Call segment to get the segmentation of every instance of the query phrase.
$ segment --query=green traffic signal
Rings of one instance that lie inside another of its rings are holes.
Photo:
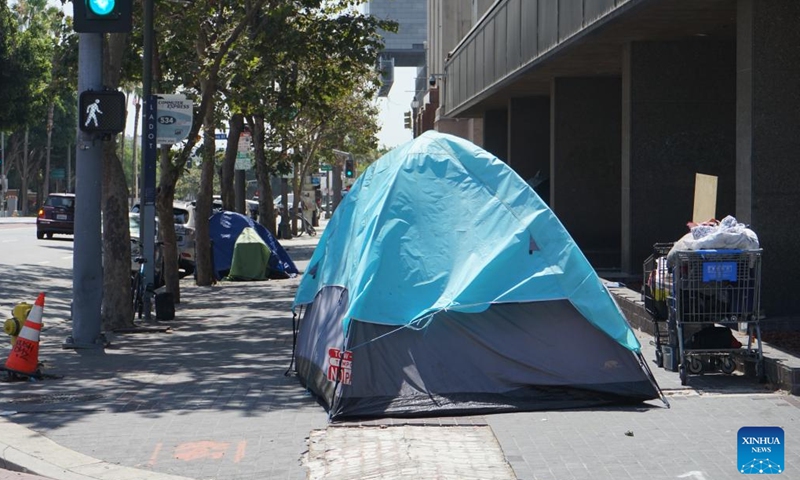
[[[101,16],[105,16],[113,12],[116,5],[115,0],[87,0],[86,3],[90,11],[96,15]]]
[[[73,0],[73,28],[76,33],[116,33],[132,31],[132,6],[133,0]]]

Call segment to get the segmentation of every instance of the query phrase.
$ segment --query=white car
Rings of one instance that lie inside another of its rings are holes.
[[[173,213],[176,237],[176,241],[179,259],[179,268],[184,270],[185,274],[189,275],[193,273],[195,269],[195,207],[187,202],[173,202]],[[138,215],[140,211],[139,204],[135,204],[130,212]]]

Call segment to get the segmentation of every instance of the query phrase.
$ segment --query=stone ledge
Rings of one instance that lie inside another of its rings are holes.
[[[783,359],[778,359],[771,356],[764,350],[765,371],[768,381],[780,389],[785,390],[794,395],[800,395],[800,368],[787,365],[783,362],[789,357],[791,364],[800,365],[800,359],[785,352],[780,352]],[[609,287],[609,290],[632,327],[650,335],[654,335],[654,323],[644,307],[640,293],[624,287]],[[746,375],[755,376],[755,368],[745,368],[745,362],[737,362]],[[769,347],[766,343],[762,342],[764,347]]]

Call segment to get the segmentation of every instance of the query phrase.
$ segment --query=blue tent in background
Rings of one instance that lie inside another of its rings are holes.
[[[269,248],[271,254],[269,260],[270,275],[274,277],[290,277],[299,273],[297,268],[288,254],[273,235],[262,225],[247,216],[236,212],[226,211],[220,211],[211,216],[209,223],[209,231],[212,243],[212,249],[213,265],[215,278],[220,279],[224,278],[230,270],[236,241],[239,236],[246,227],[253,228]]]
[[[378,159],[357,180],[328,223],[299,286],[293,305],[306,308],[298,327],[295,356],[300,380],[323,400],[332,418],[348,416],[410,416],[576,407],[623,402],[638,402],[658,397],[658,387],[641,355],[639,342],[607,289],[554,213],[509,166],[475,145],[457,137],[430,131]]]

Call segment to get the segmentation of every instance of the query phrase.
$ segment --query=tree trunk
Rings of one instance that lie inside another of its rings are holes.
[[[106,141],[103,145],[103,187],[101,204],[103,228],[103,295],[101,315],[103,330],[109,331],[119,328],[131,327],[133,323],[133,311],[130,293],[131,283],[131,252],[128,207],[128,188],[123,166],[117,152],[117,142],[115,136],[113,141]],[[121,62],[129,42],[130,34],[111,34],[104,37],[105,43],[103,50],[103,83],[113,88],[118,88],[121,71]]]
[[[46,153],[45,168],[43,186],[43,198],[47,198],[49,194],[50,180],[51,143],[53,126],[54,104],[52,101],[49,105],[46,128]]]
[[[167,291],[171,293],[175,304],[180,303],[180,289],[178,264],[177,238],[174,226],[173,204],[174,200],[174,186],[177,182],[176,175],[169,153],[169,146],[162,146],[160,159],[161,171],[160,187],[156,199],[159,230],[159,240],[163,242],[162,248],[163,260],[162,272]],[[165,187],[165,176],[169,181],[170,187]]]
[[[252,125],[256,176],[258,185],[259,197],[259,223],[265,227],[277,238],[277,233],[273,200],[273,194],[270,182],[270,170],[267,165],[265,150],[265,133],[264,116],[257,115],[253,117]]]
[[[127,182],[121,161],[117,154],[116,141],[107,141],[103,147],[103,193],[102,197],[103,241],[103,284],[102,323],[103,331],[107,332],[123,328],[133,327],[133,312],[130,294],[131,264],[131,252],[127,202],[128,197]]]
[[[235,173],[235,166],[238,149],[238,143],[240,135],[244,128],[244,116],[240,113],[234,113],[229,120],[229,128],[228,139],[222,168],[221,183],[221,193],[223,208],[228,211],[237,211],[235,203],[234,177]]]
[[[28,184],[29,180],[28,176],[29,170],[29,126],[25,127],[22,163],[21,174],[21,187],[19,197],[19,207],[23,216],[27,216],[29,212],[28,203]]]
[[[204,134],[203,159],[201,169],[200,189],[196,204],[196,270],[197,286],[211,286],[215,281],[211,256],[211,249],[209,229],[209,221],[213,192],[213,184],[215,152],[214,109],[210,108],[206,110],[203,126]]]

